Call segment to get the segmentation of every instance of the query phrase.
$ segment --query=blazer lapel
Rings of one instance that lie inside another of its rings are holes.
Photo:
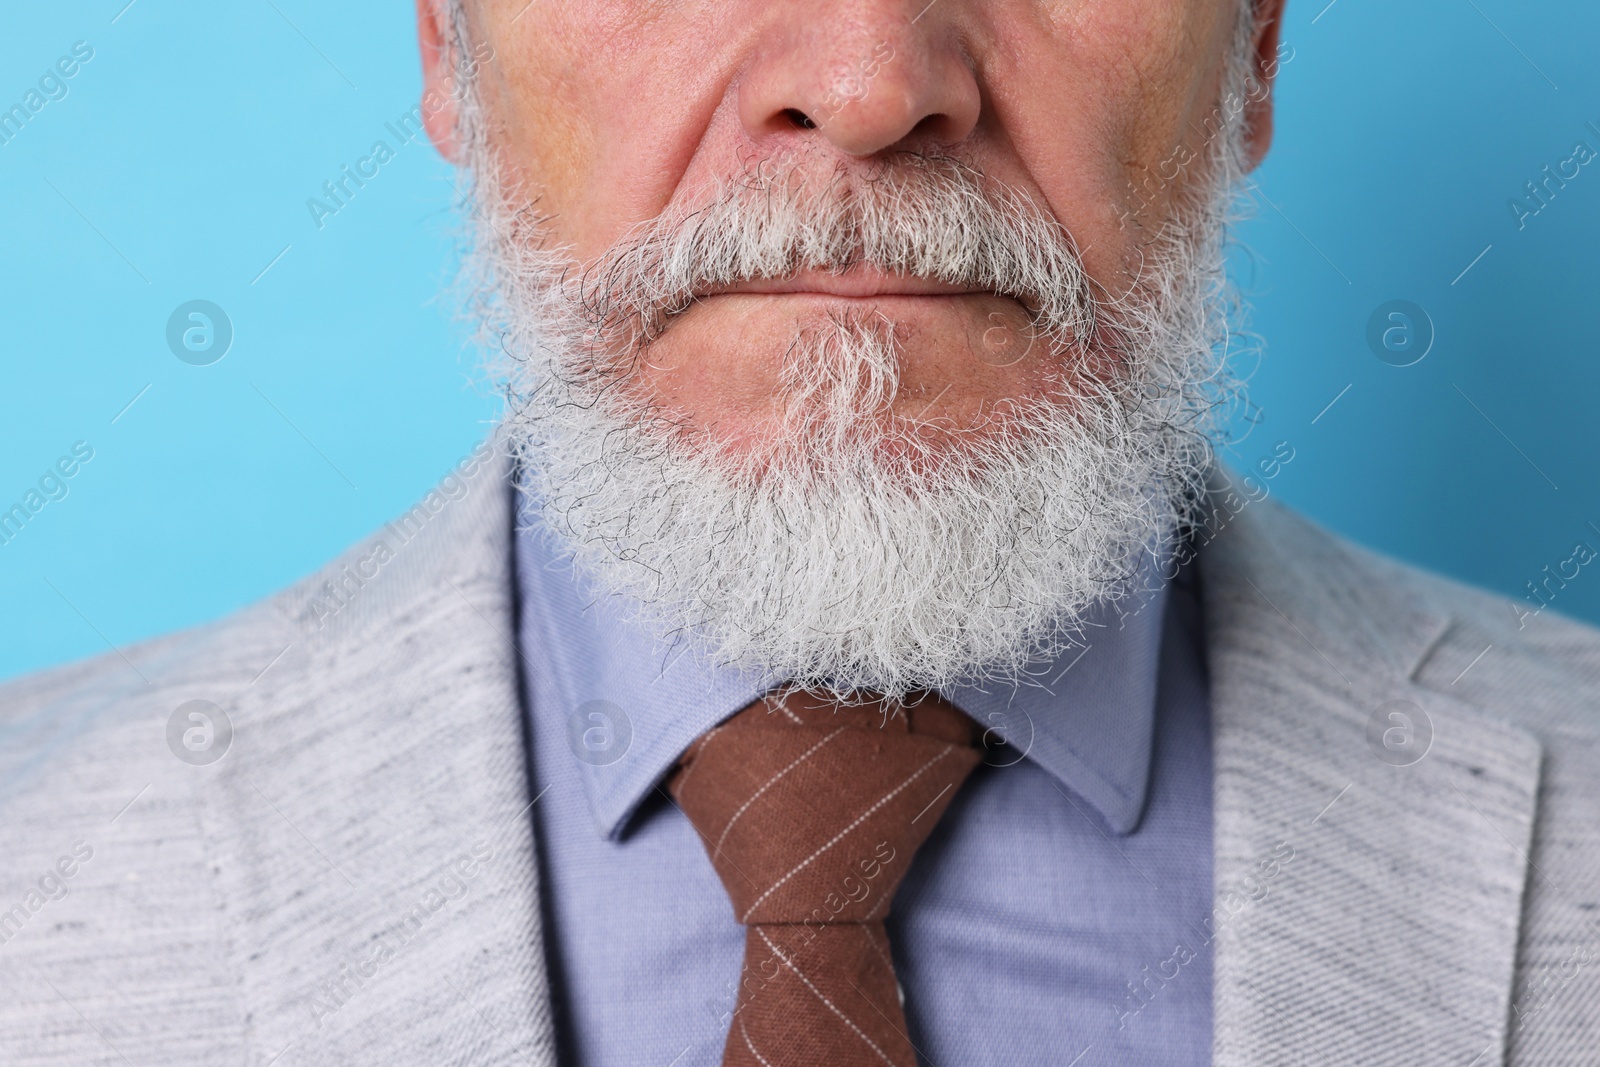
[[[1522,730],[1410,681],[1411,670],[1448,624],[1398,566],[1361,554],[1267,502],[1240,507],[1220,477],[1213,489],[1215,539],[1200,554],[1215,732],[1215,1062],[1219,1065],[1456,1063],[1481,1067],[1502,1062],[1541,756],[1539,742]]]
[[[406,517],[389,525],[321,573],[277,598],[273,609],[286,649],[233,703],[234,747],[219,767],[214,806],[203,814],[212,841],[225,925],[233,945],[258,1063],[393,1063],[554,1064],[542,944],[513,614],[507,462],[481,449],[472,478],[447,481]]]

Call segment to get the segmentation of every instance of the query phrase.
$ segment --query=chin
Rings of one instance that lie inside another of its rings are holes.
[[[1041,407],[1071,408],[1102,396],[1114,378],[1115,356],[1057,344],[1043,337],[1017,302],[993,297],[913,297],[888,300],[785,297],[720,298],[688,310],[636,358],[614,395],[640,419],[732,472],[749,475],[830,457],[925,477],[970,473],[976,461],[1001,449],[1019,447]]]

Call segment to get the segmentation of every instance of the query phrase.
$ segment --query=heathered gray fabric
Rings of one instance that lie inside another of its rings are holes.
[[[1340,543],[1275,505],[1250,505],[1201,555],[1214,714],[1216,887],[1219,913],[1215,973],[1215,1062],[1223,1067],[1250,1064],[1478,1064],[1501,1063],[1542,755],[1540,742],[1506,702],[1476,708],[1465,699],[1524,652],[1511,646],[1491,652],[1454,686],[1426,687],[1413,678],[1420,663],[1435,656],[1456,611],[1475,617],[1510,609]],[[1432,748],[1413,766],[1390,766],[1379,759],[1367,738],[1367,721],[1381,704],[1413,701],[1433,724]],[[1586,808],[1545,808],[1541,818],[1558,826],[1596,820],[1593,802]],[[1250,874],[1283,843],[1294,855],[1269,882]],[[1548,678],[1573,705],[1586,696],[1574,676]],[[1565,999],[1558,1010],[1592,1014],[1597,1006]],[[1535,914],[1549,904],[1536,886],[1525,902]],[[1515,1062],[1595,1062],[1593,1049],[1583,1058]],[[1591,828],[1586,850],[1594,856],[1600,841]]]
[[[498,457],[455,499],[401,533],[389,526],[317,575],[230,620],[0,686],[0,1063],[178,1065],[553,1064],[514,646],[507,463]],[[1216,1063],[1221,1064],[1587,1064],[1600,1060],[1600,910],[1600,633],[1545,613],[1522,628],[1506,603],[1373,557],[1268,502],[1247,505],[1200,550],[1216,746]],[[167,749],[167,717],[191,698],[221,704],[237,730],[228,754],[210,767],[187,766]],[[1415,702],[1434,724],[1432,750],[1412,767],[1379,762],[1365,736],[1372,710],[1395,698]],[[30,910],[28,892],[81,842],[94,852],[65,882],[70,894]],[[305,609],[381,542],[393,555],[366,570],[335,613]],[[21,905],[20,926],[8,932],[4,915]]]
[[[217,625],[17,682],[0,690],[4,739],[0,778],[1,907],[8,907],[80,839],[95,850],[62,900],[44,905],[0,950],[0,1064],[84,1065],[551,1064],[552,1056],[511,618],[510,514],[504,462],[496,460],[456,501],[445,501],[407,544],[387,526],[320,575]],[[237,730],[228,754],[208,768],[180,763],[166,746],[167,719],[177,704],[198,697],[223,706]],[[381,539],[394,554],[319,630],[303,611],[310,598]],[[493,855],[466,880],[446,876],[480,841]],[[380,935],[393,955],[374,968]],[[397,923],[416,932],[403,946],[392,930]],[[343,981],[342,1007],[325,987]]]

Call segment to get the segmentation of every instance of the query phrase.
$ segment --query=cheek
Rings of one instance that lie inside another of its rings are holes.
[[[600,135],[590,121],[594,95],[604,96],[604,87],[589,80],[582,60],[559,45],[523,33],[506,49],[496,49],[502,57],[495,65],[484,104],[491,117],[495,147],[516,180],[554,204],[553,213],[573,201],[578,193],[590,185]]]
[[[632,224],[657,216],[668,202],[703,131],[705,101],[723,64],[718,36],[686,31],[707,21],[705,13],[675,14],[676,6],[625,0],[509,0],[492,24],[498,59],[494,72],[495,94],[489,110],[498,123],[496,144],[529,197],[536,196],[558,244],[569,246],[580,261],[591,259],[620,238]]]
[[[1119,48],[1108,48],[1099,25],[1081,25],[1092,19],[1073,4],[1075,20],[1064,25],[1048,19],[1020,19],[994,25],[996,36],[984,73],[990,87],[989,125],[993,136],[1015,154],[1019,175],[1036,186],[1049,211],[1068,226],[1092,275],[1105,281],[1125,259],[1118,243],[1127,173],[1123,162],[1137,155],[1143,104],[1130,63]]]
[[[1219,20],[1209,4],[1126,0],[1117,4],[1065,1],[1041,7],[1032,18],[996,22],[991,76],[995,119],[1057,217],[1067,221],[1091,273],[1112,291],[1121,291],[1113,279],[1132,280],[1141,226],[1163,216],[1167,201],[1147,194],[1143,180],[1183,139],[1192,118],[1213,103],[1215,75],[1206,51],[1214,45]]]

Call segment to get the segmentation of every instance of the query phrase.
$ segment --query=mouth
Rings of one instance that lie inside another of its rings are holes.
[[[919,276],[887,272],[877,268],[858,264],[841,273],[808,269],[783,278],[754,279],[709,289],[696,295],[696,299],[733,295],[800,296],[861,300],[905,297],[931,297],[996,296],[992,291],[942,282]]]

